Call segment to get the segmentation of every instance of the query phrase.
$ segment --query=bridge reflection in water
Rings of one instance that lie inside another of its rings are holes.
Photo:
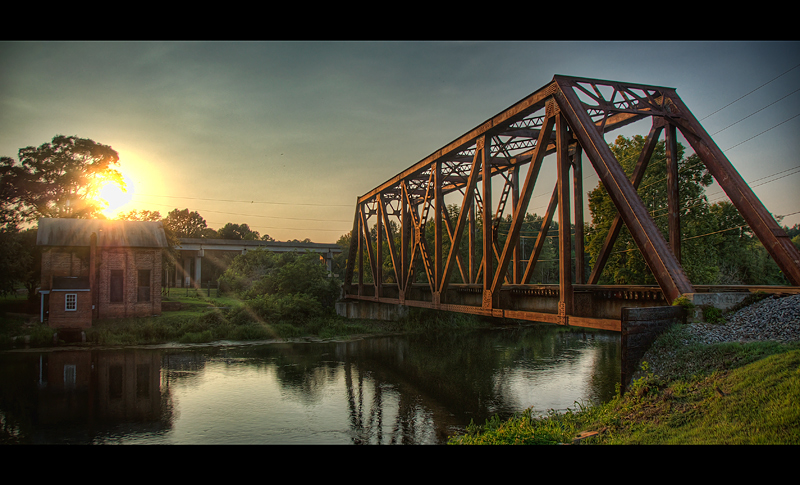
[[[751,288],[700,288],[690,283],[681,265],[681,229],[678,184],[677,133],[681,133],[781,269],[795,292],[800,283],[800,253],[687,107],[673,88],[554,75],[552,82],[357,199],[344,284],[345,301],[339,305],[340,315],[392,317],[408,306],[622,331],[622,308],[671,305],[678,297],[735,290],[745,296]],[[619,211],[592,270],[585,269],[583,258],[572,258],[571,254],[584,254],[583,152]],[[597,285],[621,226],[627,227],[658,285],[653,287],[606,287]],[[668,235],[662,236],[636,190],[663,131],[667,154]],[[528,259],[522,260],[520,232],[538,176],[550,169],[556,178],[541,230]],[[639,120],[652,121],[640,158],[629,180],[602,136]],[[558,219],[558,285],[532,285],[532,276],[539,261],[547,231],[553,220]],[[512,222],[504,241],[498,237],[499,222],[508,216]],[[457,205],[457,216],[449,214],[447,203]],[[499,198],[492,192],[501,187]],[[705,303],[721,301],[715,297]]]
[[[473,422],[481,424],[495,413],[504,418],[533,406],[535,414],[574,406],[575,401],[598,402],[610,399],[620,378],[619,337],[613,333],[530,326],[471,332],[439,333],[435,335],[379,337],[342,342],[300,343],[161,349],[134,349],[0,354],[0,417],[4,423],[2,443],[185,444],[438,444]]]

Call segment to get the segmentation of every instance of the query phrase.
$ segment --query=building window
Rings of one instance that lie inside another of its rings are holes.
[[[77,311],[77,294],[73,293],[74,294],[65,294],[65,311]]]
[[[138,270],[138,302],[146,302],[150,301],[150,270]]]
[[[110,302],[123,302],[123,270],[111,270],[110,279]]]

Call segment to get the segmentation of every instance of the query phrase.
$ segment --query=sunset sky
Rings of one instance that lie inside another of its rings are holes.
[[[772,213],[785,216],[782,225],[800,224],[800,65],[800,42],[443,42],[86,42],[2,41],[0,47],[0,155],[18,158],[18,149],[48,142],[57,134],[73,135],[109,145],[120,153],[120,169],[128,180],[131,202],[124,209],[159,210],[164,217],[173,208],[197,210],[215,230],[228,222],[243,223],[280,241],[309,238],[315,242],[334,242],[352,227],[355,199],[551,81],[555,74],[675,87],[677,92]],[[586,192],[597,184],[596,175],[585,180]],[[719,188],[707,189],[712,202]]]

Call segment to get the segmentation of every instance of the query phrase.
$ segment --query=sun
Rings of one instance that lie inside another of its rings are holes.
[[[123,179],[127,190],[123,190],[117,183],[110,181],[101,187],[98,192],[98,196],[101,202],[106,207],[100,212],[110,219],[114,218],[128,206],[132,201],[134,195],[133,190],[134,184],[127,175],[123,174]]]

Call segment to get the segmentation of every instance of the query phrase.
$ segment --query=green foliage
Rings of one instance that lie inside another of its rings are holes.
[[[242,240],[257,240],[261,239],[259,232],[251,229],[248,224],[240,224],[228,223],[217,231],[216,237],[221,239]]]
[[[463,435],[451,437],[447,443],[451,445],[552,445],[572,441],[573,434],[568,426],[563,426],[559,419],[537,419],[532,416],[532,410],[528,409],[520,415],[516,415],[507,420],[502,420],[496,415],[486,421],[484,425],[480,426],[470,423]]]
[[[33,228],[22,231],[10,227],[0,229],[0,295],[15,293],[17,288],[21,286],[27,288],[29,305],[35,304],[37,298],[36,289],[40,283],[41,261],[42,248],[36,245],[37,228]]]
[[[339,282],[328,275],[317,254],[292,252],[276,253],[261,248],[236,257],[228,269],[219,279],[220,289],[243,300],[250,311],[261,320],[271,322],[284,321],[298,323],[333,312],[334,304],[339,295]]]
[[[681,306],[688,312],[692,311],[694,308],[694,304],[687,298],[682,296],[677,298],[673,301],[673,305],[676,306]]]
[[[681,218],[684,237],[697,234],[698,220],[706,216],[708,203],[703,190],[714,180],[695,155],[684,158],[684,148],[678,143],[679,204],[682,209]],[[623,228],[618,237],[601,278],[602,284],[654,284],[655,280],[627,228]],[[657,144],[638,189],[638,193],[662,233],[666,235],[668,231],[666,178],[666,154],[665,145],[662,141]],[[594,221],[587,234],[587,249],[594,264],[617,211],[604,186],[600,183],[589,195],[589,208]],[[631,176],[645,143],[645,138],[637,135],[632,138],[620,136],[609,147],[627,174]],[[708,278],[714,272],[705,263],[704,259],[691,260],[687,257],[684,266],[691,281]],[[685,253],[692,254],[691,248],[687,247]]]
[[[187,208],[183,210],[175,209],[169,212],[167,216],[163,221],[164,228],[176,238],[198,238],[203,236],[203,230],[207,228],[207,224],[204,218],[195,211],[190,212]]]
[[[683,159],[684,148],[678,143],[679,199],[681,226],[681,263],[690,281],[696,284],[786,284],[783,276],[732,203],[727,201],[709,204],[704,190],[714,181],[695,153]],[[654,284],[655,280],[627,228],[622,228],[600,281],[601,284]],[[658,143],[639,186],[638,193],[660,231],[668,239],[667,195],[666,184],[666,153],[663,141]],[[591,264],[595,262],[617,211],[604,187],[600,183],[589,195],[589,207],[594,221],[587,232],[587,250],[591,255]],[[620,136],[609,146],[627,174],[631,175],[645,142],[644,137],[638,136],[631,138]]]
[[[725,318],[724,318],[721,310],[715,307],[710,306],[703,308],[703,318],[705,322],[714,324],[718,324],[725,323]]]
[[[101,188],[110,181],[117,184],[122,188],[126,187],[121,174],[116,168],[119,158],[118,153],[108,146],[74,136],[56,135],[51,142],[35,147],[31,146],[18,150],[19,163],[8,157],[0,157],[0,226],[35,220],[41,217],[63,217],[86,218],[96,217],[103,208],[101,200],[97,197]]]

